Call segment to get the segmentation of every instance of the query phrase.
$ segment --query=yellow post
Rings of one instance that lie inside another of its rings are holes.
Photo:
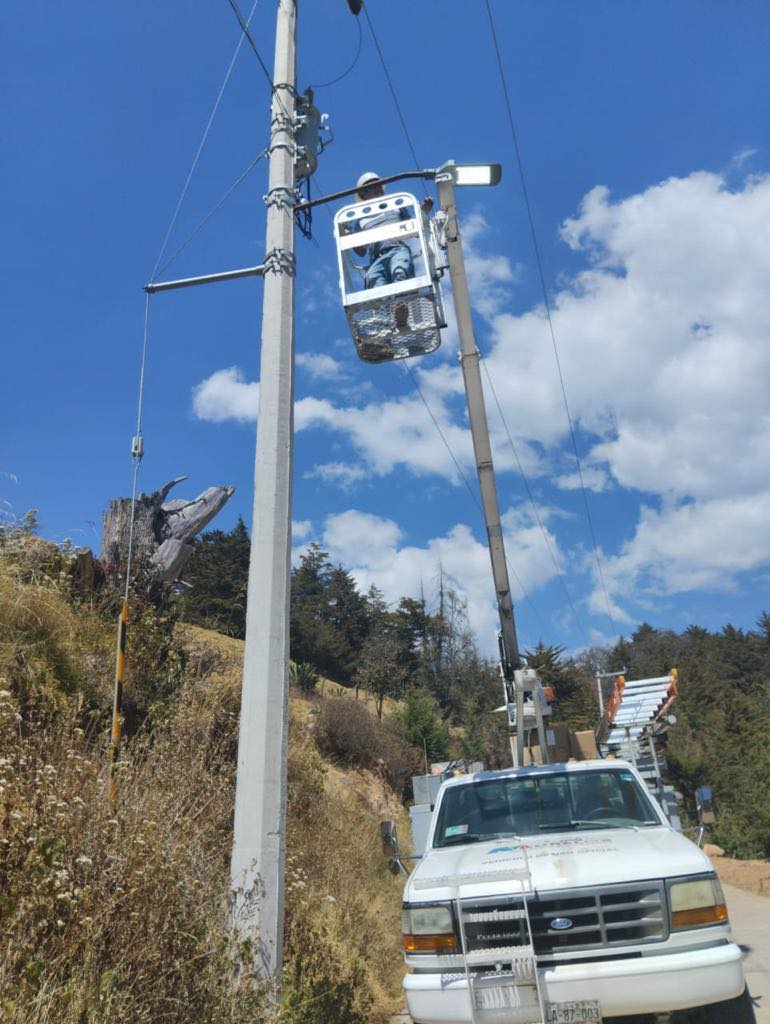
[[[116,664],[111,739],[111,757],[109,781],[109,801],[111,808],[114,804],[117,791],[117,765],[120,755],[122,707],[128,609],[128,602],[125,598],[122,603],[118,624],[116,651]]]

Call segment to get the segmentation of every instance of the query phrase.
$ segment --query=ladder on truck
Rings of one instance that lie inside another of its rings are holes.
[[[414,880],[415,889],[445,887],[451,890],[464,974],[468,992],[471,1024],[492,1024],[503,1019],[507,1024],[545,1024],[545,1004],[538,973],[529,908],[529,902],[534,893],[526,846],[519,837],[506,837],[506,843],[517,842],[516,853],[521,853],[521,864],[494,871],[476,871]],[[509,906],[485,909],[483,897],[462,897],[462,888],[489,882],[518,882],[520,901],[511,901]],[[503,942],[497,947],[476,946],[467,926],[493,925],[505,936],[506,927],[510,937],[522,938],[522,923],[524,941]]]
[[[622,674],[616,677],[610,696],[605,706],[597,735],[597,742],[603,756],[618,756],[630,761],[635,766],[659,801],[674,827],[681,828],[673,787],[663,785],[661,772],[665,762],[659,750],[660,737],[667,728],[670,708],[678,693],[678,671],[673,667],[668,675],[628,681]]]

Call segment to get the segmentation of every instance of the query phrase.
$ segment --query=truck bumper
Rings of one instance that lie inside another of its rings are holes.
[[[559,966],[538,971],[545,1002],[599,1000],[603,1018],[670,1011],[705,1005],[737,997],[745,986],[741,965],[741,951],[735,943],[727,942],[716,947],[630,959]],[[404,985],[409,1012],[415,1024],[468,1024],[471,1020],[470,1000],[465,979],[439,973],[412,974],[405,976]],[[495,1024],[518,1024],[531,1018],[513,1009],[509,1011],[476,1011],[475,1021],[494,1020]]]

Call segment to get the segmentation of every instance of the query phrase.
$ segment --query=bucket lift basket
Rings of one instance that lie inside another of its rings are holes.
[[[440,345],[440,329],[446,325],[436,269],[438,249],[435,235],[416,198],[408,193],[395,193],[342,207],[335,216],[334,225],[343,305],[358,355],[365,361],[376,363],[431,353]]]

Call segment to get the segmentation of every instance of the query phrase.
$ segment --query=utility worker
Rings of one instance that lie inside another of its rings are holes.
[[[415,276],[415,271],[412,252],[406,243],[395,238],[380,241],[368,246],[356,247],[354,251],[360,256],[367,255],[369,264],[365,272],[364,283],[366,289],[409,279]],[[357,230],[366,230],[388,223],[410,218],[409,208],[404,208],[397,210],[375,211],[358,219]],[[357,197],[362,200],[373,200],[381,197],[385,194],[376,172],[369,171],[362,174],[357,181]],[[426,199],[422,205],[423,212],[427,214],[432,207],[432,200]]]

